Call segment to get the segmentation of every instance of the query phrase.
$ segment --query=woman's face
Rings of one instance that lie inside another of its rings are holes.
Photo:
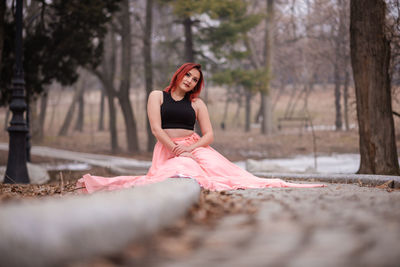
[[[194,68],[185,74],[182,80],[179,84],[178,87],[182,90],[186,92],[186,93],[192,91],[197,84],[200,79],[200,72],[195,68]]]

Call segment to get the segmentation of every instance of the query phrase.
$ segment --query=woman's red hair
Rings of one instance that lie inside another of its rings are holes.
[[[204,86],[204,82],[203,75],[201,68],[201,65],[196,63],[184,63],[174,74],[172,77],[170,84],[163,91],[170,92],[174,91],[177,85],[181,82],[183,78],[190,70],[195,68],[196,69],[200,72],[200,77],[196,85],[193,90],[189,92],[190,96],[189,97],[191,101],[199,96],[199,95],[201,91]]]

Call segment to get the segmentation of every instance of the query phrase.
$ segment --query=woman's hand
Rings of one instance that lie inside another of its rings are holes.
[[[192,153],[193,148],[190,147],[192,146],[186,146],[181,144],[177,144],[177,145],[173,147],[172,152],[173,153],[178,156],[181,155],[181,154],[186,152],[190,154],[191,151]]]

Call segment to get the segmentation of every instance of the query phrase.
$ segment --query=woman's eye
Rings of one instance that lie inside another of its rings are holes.
[[[185,76],[190,77],[190,74],[188,73],[186,73]]]

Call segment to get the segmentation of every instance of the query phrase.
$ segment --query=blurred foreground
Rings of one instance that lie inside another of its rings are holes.
[[[130,245],[119,253],[71,265],[75,267],[80,266],[243,266],[397,266],[400,259],[400,247],[398,243],[400,236],[400,213],[396,206],[400,199],[400,191],[388,191],[383,188],[372,188],[349,185],[331,184],[327,188],[309,189],[258,189],[219,193],[203,191],[199,204],[194,207],[186,218],[148,240]]]

